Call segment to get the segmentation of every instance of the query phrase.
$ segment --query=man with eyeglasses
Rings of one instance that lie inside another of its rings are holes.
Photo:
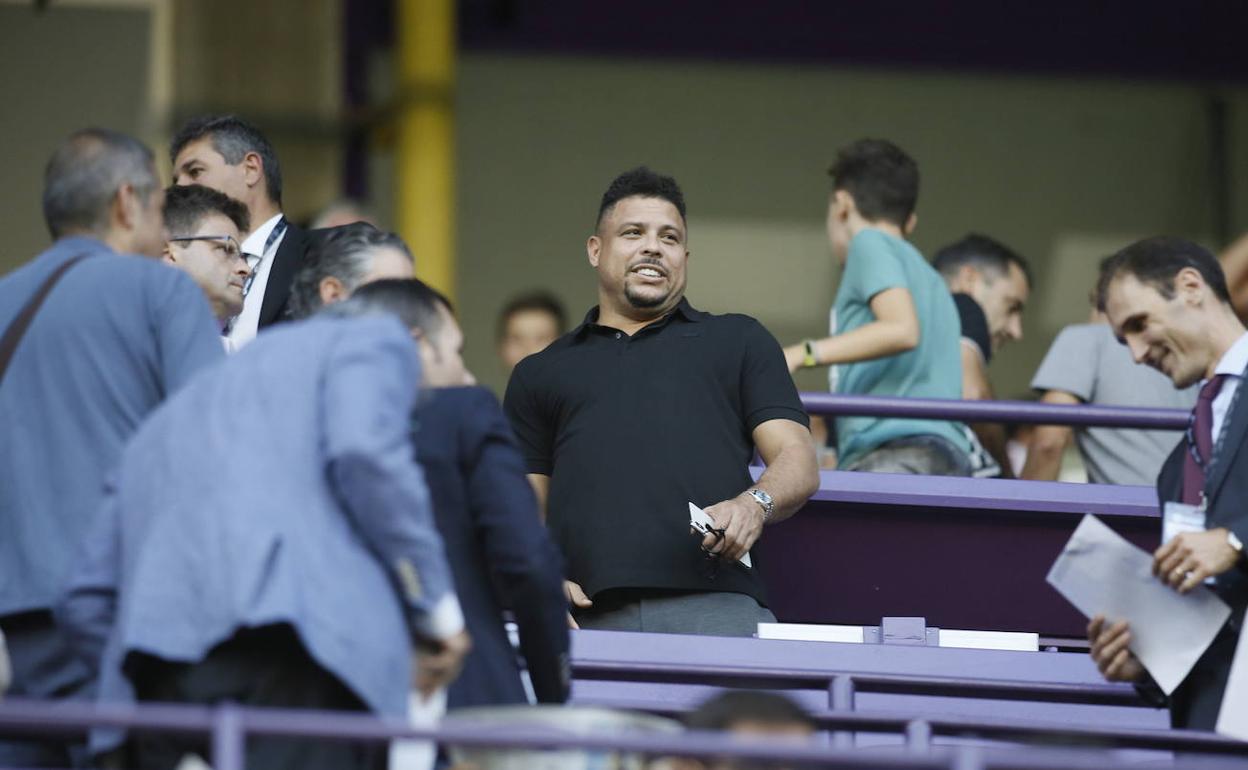
[[[240,233],[247,232],[249,218],[246,206],[222,193],[201,185],[171,186],[165,191],[164,218],[169,235],[162,254],[162,261],[186,272],[202,289],[219,323],[223,327],[228,320],[239,313],[243,304],[244,285],[250,273],[250,269],[240,249]]]

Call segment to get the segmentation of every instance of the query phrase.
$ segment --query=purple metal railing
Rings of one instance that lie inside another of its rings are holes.
[[[553,728],[462,723],[429,729],[414,728],[404,722],[363,714],[247,708],[229,705],[212,708],[169,704],[113,705],[43,701],[11,701],[0,703],[0,732],[31,734],[77,734],[90,727],[212,734],[214,770],[243,770],[246,738],[250,735],[301,737],[312,739],[378,742],[396,739],[436,741],[448,745],[529,749],[576,748],[623,751],[651,756],[676,755],[759,760],[836,768],[949,768],[958,770],[1057,767],[1092,770],[1118,764],[1110,754],[1031,748],[1024,752],[970,746],[932,747],[933,734],[990,735],[1013,738],[1095,740],[1101,744],[1248,756],[1248,744],[1205,733],[1112,729],[1084,730],[993,720],[933,720],[905,715],[849,713],[819,715],[820,727],[837,730],[900,732],[908,739],[904,752],[873,749],[868,752],[768,740],[730,738],[718,733],[692,731],[674,736],[623,732],[612,734],[574,735]],[[1244,767],[1242,758],[1233,765],[1204,757],[1199,767]]]
[[[1025,401],[971,401],[834,394],[821,392],[802,392],[800,396],[804,406],[810,414],[829,416],[882,416],[903,418],[953,420],[963,422],[1010,422],[1014,423],[1169,430],[1183,430],[1187,426],[1188,412],[1173,409],[1049,404]]]

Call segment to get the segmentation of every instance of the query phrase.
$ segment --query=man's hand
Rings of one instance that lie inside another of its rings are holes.
[[[472,645],[471,640],[466,631],[461,632],[441,642],[435,647],[418,647],[414,664],[414,687],[421,695],[422,699],[428,699],[435,691],[448,685],[457,677],[462,667],[464,660]]]
[[[1134,655],[1128,648],[1131,638],[1127,621],[1119,621],[1107,627],[1104,616],[1098,614],[1090,622],[1087,629],[1088,637],[1091,644],[1091,655],[1101,674],[1107,681],[1124,682],[1137,682],[1144,678],[1145,670]]]
[[[761,535],[764,521],[763,509],[756,500],[746,492],[734,498],[717,504],[704,509],[706,514],[714,521],[716,528],[725,530],[723,540],[717,540],[713,534],[704,535],[702,547],[717,553],[722,557],[732,560],[738,560],[751,548]]]
[[[1154,555],[1153,572],[1160,580],[1184,595],[1200,584],[1208,577],[1222,574],[1233,567],[1240,555],[1230,545],[1227,539],[1228,532],[1224,527],[1202,532],[1186,532],[1177,535],[1157,550]]]
[[[565,597],[571,607],[580,609],[592,607],[593,603],[585,593],[579,584],[569,580],[564,580],[564,589]],[[576,622],[571,612],[569,612],[568,617],[569,627],[572,629],[579,629],[579,625]]]

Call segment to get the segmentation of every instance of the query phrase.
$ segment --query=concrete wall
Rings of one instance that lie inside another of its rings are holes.
[[[1038,278],[1023,343],[1006,349],[993,364],[993,377],[1002,395],[1021,394],[1050,339],[1062,325],[1085,317],[1085,299],[1096,258],[1133,238],[1162,231],[1205,239],[1212,230],[1204,88],[1180,84],[877,72],[760,64],[525,57],[466,53],[461,56],[456,93],[460,302],[471,366],[488,385],[505,384],[493,354],[494,313],[511,294],[534,286],[554,289],[577,318],[594,302],[594,277],[583,254],[601,192],[615,173],[642,162],[677,176],[690,206],[690,299],[703,309],[754,313],[785,343],[822,333],[838,279],[823,236],[827,167],[838,145],[864,135],[890,136],[920,160],[923,178],[916,243],[927,254],[969,230],[981,230],[1010,244],[1034,262]],[[38,205],[43,163],[57,140],[76,127],[96,123],[139,133],[155,143],[163,165],[167,136],[184,116],[205,110],[234,109],[258,121],[271,134],[284,164],[287,212],[303,217],[337,194],[340,176],[340,15],[337,1],[169,0],[168,75],[167,103],[153,104],[150,13],[140,7],[89,7],[56,3],[40,16],[27,4],[0,3],[0,153],[7,183],[0,190],[0,272],[27,259],[47,244]],[[1231,103],[1235,228],[1248,230],[1248,190],[1248,91],[1222,90]],[[387,220],[394,181],[384,130],[370,161],[376,206]],[[387,93],[385,54],[375,61],[379,97]],[[823,373],[804,373],[798,382],[805,388],[823,387]]]
[[[484,380],[501,387],[503,378],[492,356],[493,314],[514,291],[542,285],[556,290],[577,317],[595,302],[595,283],[583,249],[602,191],[616,173],[642,162],[677,177],[690,205],[690,300],[706,310],[751,312],[785,343],[826,332],[827,315],[838,279],[823,236],[828,167],[837,146],[861,136],[885,136],[898,142],[918,159],[923,177],[916,244],[926,254],[974,229],[1011,244],[1034,263],[1038,278],[1022,343],[1002,352],[991,371],[1001,394],[1020,395],[1057,329],[1086,317],[1088,287],[1098,257],[1138,236],[1163,232],[1203,238],[1211,229],[1204,89],[1182,85],[948,75],[898,74],[759,65],[524,58],[473,54],[462,56],[458,90],[461,301],[471,366]],[[1248,94],[1232,91],[1235,176],[1246,183]],[[803,373],[802,387],[824,388],[824,374]],[[1236,227],[1248,227],[1248,214],[1236,211]]]
[[[69,132],[90,125],[100,125],[139,135],[146,107],[149,13],[142,8],[111,9],[53,6],[40,15],[27,3],[20,5],[0,4],[0,161],[4,182],[0,187],[0,232],[4,233],[0,256],[0,274],[23,262],[47,246],[50,240],[42,219],[40,199],[44,166],[53,149]]]

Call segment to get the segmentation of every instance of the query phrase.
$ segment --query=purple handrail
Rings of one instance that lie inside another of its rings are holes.
[[[920,419],[951,420],[966,422],[1002,422],[1164,430],[1184,430],[1187,426],[1189,413],[1176,409],[1051,404],[1023,401],[972,401],[850,395],[803,391],[800,395],[804,406],[810,414],[829,416],[881,416]]]
[[[264,709],[226,705],[213,708],[170,704],[106,704],[19,700],[0,702],[0,732],[17,730],[48,734],[76,733],[93,726],[189,733],[212,733],[215,770],[242,770],[245,736],[253,734],[335,740],[387,741],[392,739],[429,740],[451,745],[529,749],[582,748],[625,751],[647,755],[710,756],[816,764],[827,767],[930,768],[988,768],[995,764],[990,753],[977,747],[959,747],[946,751],[930,745],[932,734],[1094,739],[1114,744],[1159,749],[1183,749],[1226,754],[1248,754],[1248,744],[1196,731],[1107,728],[1077,728],[995,719],[930,719],[899,714],[844,713],[826,712],[817,716],[821,727],[843,730],[900,732],[907,736],[910,754],[865,753],[765,740],[735,740],[718,733],[690,732],[672,736],[650,733],[575,735],[554,728],[463,723],[428,729],[413,727],[402,721],[355,713]],[[999,752],[1001,767],[1104,767],[1108,757],[1051,751],[1044,762],[1037,761],[1046,751],[1030,749],[1026,752]]]

